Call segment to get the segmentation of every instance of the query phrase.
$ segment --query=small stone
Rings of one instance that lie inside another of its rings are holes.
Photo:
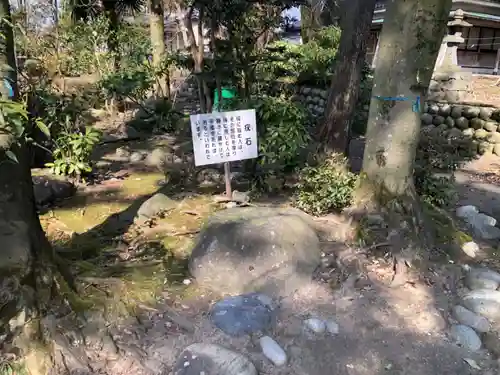
[[[143,203],[139,208],[137,212],[136,221],[143,222],[156,216],[166,211],[173,209],[177,207],[177,203],[166,195],[162,193],[157,193]]]
[[[251,361],[245,356],[215,344],[209,344],[197,343],[189,346],[180,354],[173,370],[173,375],[198,375],[202,374],[209,375],[257,375],[257,370]]]
[[[496,144],[500,143],[500,133],[498,132],[492,132],[491,134],[490,132],[486,138],[486,139],[489,143]]]
[[[129,157],[130,153],[128,149],[124,147],[120,147],[116,149],[115,154],[116,156],[120,158],[124,158]]]
[[[468,326],[472,328],[476,331],[482,333],[487,332],[491,329],[489,321],[485,318],[459,305],[455,305],[452,310],[453,316],[460,324]]]
[[[492,112],[492,108],[485,107],[481,107],[480,110],[479,117],[484,120],[489,120],[491,116]]]
[[[456,216],[463,219],[466,219],[476,215],[480,212],[479,211],[476,206],[470,205],[465,205],[467,206],[462,206],[457,208],[456,211]]]
[[[455,119],[453,117],[449,116],[447,118],[446,116],[445,123],[448,127],[449,128],[453,128],[455,125]]]
[[[450,116],[451,112],[451,106],[448,104],[444,104],[439,108],[438,113],[438,114],[446,118],[446,117]]]
[[[423,113],[421,116],[421,121],[423,125],[431,125],[433,122],[433,116],[427,113]]]
[[[494,271],[490,270],[486,268],[470,268],[466,275],[465,283],[468,288],[472,290],[485,289],[496,290],[500,284],[500,274]]]
[[[450,334],[451,338],[455,341],[455,343],[464,348],[471,351],[477,351],[481,348],[482,344],[480,339],[476,332],[471,328],[467,326],[463,325],[452,325],[450,329]]]
[[[492,153],[494,148],[494,144],[484,141],[480,141],[478,147],[478,153],[481,155],[487,154],[491,154]]]
[[[475,130],[474,134],[474,138],[480,140],[485,140],[488,135],[489,134],[487,130],[483,129],[477,129],[479,130]]]
[[[317,334],[319,334],[324,333],[326,329],[326,325],[324,321],[320,319],[315,318],[311,318],[304,321],[305,326],[313,332]]]
[[[462,112],[463,110],[461,106],[453,106],[451,112],[450,116],[455,119],[457,119],[461,117],[462,116]]]
[[[267,336],[262,336],[259,341],[262,351],[265,357],[269,359],[273,364],[277,366],[281,366],[285,365],[287,361],[287,357],[285,352],[276,341],[274,341],[271,337]]]
[[[460,117],[455,120],[455,126],[460,129],[462,130],[468,128],[469,126],[469,121],[468,119],[464,117]]]
[[[463,135],[468,138],[472,138],[474,135],[475,134],[474,129],[470,128],[466,128],[468,129],[464,129],[462,132]]]
[[[478,118],[472,118],[470,121],[470,126],[474,129],[479,129],[483,128],[483,127],[485,123],[484,121]]]
[[[234,208],[238,206],[239,205],[235,202],[234,202],[230,201],[232,202],[228,202],[225,204],[225,208],[228,209]]]
[[[445,119],[443,116],[437,115],[435,117],[434,115],[433,121],[432,123],[437,126],[438,126],[444,123]],[[446,127],[447,129],[447,126]]]
[[[479,314],[489,319],[496,320],[500,317],[500,292],[498,291],[486,289],[481,289],[479,290],[474,290],[468,293],[462,297],[462,305],[477,314]]]
[[[484,123],[484,129],[490,132],[496,132],[498,128],[498,122],[488,121]]]
[[[183,282],[184,285],[190,285],[192,283],[190,279],[184,279]]]
[[[480,108],[478,107],[465,107],[463,110],[463,116],[469,119],[471,119],[479,116],[480,112]]]
[[[469,242],[464,243],[461,248],[463,252],[467,255],[472,258],[475,258],[479,250],[479,246],[474,242],[473,241],[469,241]]]
[[[144,158],[144,154],[140,152],[133,152],[129,157],[129,161],[133,163],[137,163],[143,160]]]
[[[326,321],[326,329],[330,334],[335,335],[339,333],[340,329],[339,330],[339,326],[335,321],[331,320],[327,320],[329,321]]]
[[[434,115],[438,114],[439,108],[439,106],[435,104],[430,104],[432,105],[429,105],[428,113]]]

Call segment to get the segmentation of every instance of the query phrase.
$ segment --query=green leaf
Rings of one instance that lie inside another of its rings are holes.
[[[40,131],[41,130],[49,139],[51,136],[50,129],[40,120],[36,120],[36,124]]]
[[[12,161],[16,163],[20,163],[19,162],[16,156],[11,150],[7,150],[5,153],[8,158]]]

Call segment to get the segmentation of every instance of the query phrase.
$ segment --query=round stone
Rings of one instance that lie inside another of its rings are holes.
[[[460,106],[453,106],[451,112],[450,116],[455,119],[457,119],[461,117],[462,115],[462,107]]]
[[[496,132],[490,132],[486,138],[486,139],[489,143],[496,144],[500,143],[500,133]]]
[[[498,127],[498,123],[496,122],[491,121],[487,121],[486,123],[485,121],[483,128],[488,131],[490,132],[494,132],[497,131]]]
[[[464,348],[471,351],[477,351],[481,348],[482,344],[480,339],[476,332],[471,328],[467,326],[459,324],[461,325],[455,325],[451,326],[450,330],[450,334],[451,338],[455,341],[455,343]]]
[[[488,107],[481,107],[480,110],[479,117],[483,120],[489,120],[492,114],[493,109]]]
[[[478,107],[465,107],[463,110],[463,116],[469,119],[471,119],[479,116],[480,112],[480,108]]]
[[[495,144],[493,149],[493,153],[498,156],[500,156],[500,144]]]
[[[483,128],[484,124],[484,121],[478,118],[472,118],[470,121],[470,126],[475,129],[479,129]]]
[[[460,129],[462,130],[468,128],[469,126],[469,121],[468,119],[464,117],[460,117],[455,120],[455,126]]]
[[[449,116],[447,118],[446,116],[445,123],[448,127],[449,128],[453,128],[455,125],[455,119],[453,117]]]
[[[489,132],[484,129],[477,129],[479,130],[475,130],[474,134],[474,138],[480,140],[484,140],[488,136]]]
[[[472,138],[474,135],[474,129],[470,128],[466,128],[468,129],[464,129],[462,132],[463,135],[468,138]]]
[[[433,117],[432,115],[428,113],[425,113],[421,115],[421,121],[423,125],[429,125],[433,124]]]
[[[433,104],[429,105],[429,108],[428,113],[433,114],[431,115],[435,115],[438,114],[439,108],[437,104]]]
[[[448,104],[444,104],[439,108],[438,113],[438,114],[446,118],[448,116],[450,116],[451,112],[451,106]]]
[[[444,123],[445,119],[443,116],[437,115],[435,117],[434,115],[433,121],[432,123],[437,126],[438,126]],[[447,126],[446,127],[447,129]]]

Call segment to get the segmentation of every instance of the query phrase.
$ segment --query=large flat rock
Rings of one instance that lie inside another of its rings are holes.
[[[193,249],[190,261],[190,272],[201,285],[218,292],[234,294],[253,291],[261,291],[274,295],[287,295],[295,290],[305,278],[310,279],[313,272],[320,263],[320,255],[319,240],[309,217],[299,210],[256,207],[230,209],[218,212],[209,219],[199,236]]]

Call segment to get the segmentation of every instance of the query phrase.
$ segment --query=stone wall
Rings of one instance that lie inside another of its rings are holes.
[[[303,86],[298,89],[294,99],[306,106],[311,112],[314,117],[321,117],[324,113],[327,102],[328,96],[328,89],[316,87],[316,88]]]
[[[452,104],[433,102],[429,102],[424,105],[424,112],[421,117],[423,131],[439,128],[450,133],[462,134],[474,140],[478,145],[478,152],[481,154],[494,152],[495,154],[500,155],[500,108],[490,107],[477,105],[457,104]]]

